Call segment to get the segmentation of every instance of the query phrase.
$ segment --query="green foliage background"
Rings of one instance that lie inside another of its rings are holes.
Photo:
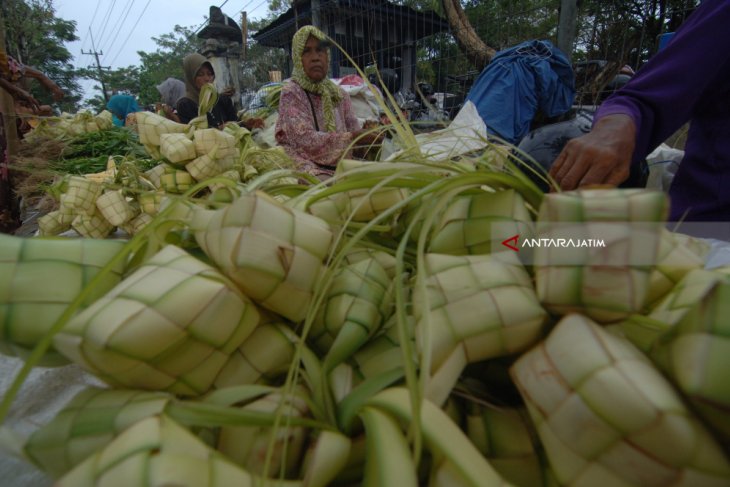
[[[64,44],[78,39],[76,22],[57,18],[53,0],[4,0],[0,3],[4,21],[7,52],[23,62],[44,72],[65,90],[67,95],[62,103],[54,105],[58,111],[76,112],[83,107],[99,112],[104,105],[98,70],[85,68],[77,69],[70,64],[71,56]],[[574,60],[593,59],[608,59],[637,68],[655,52],[657,35],[675,30],[699,0],[580,0],[576,41],[572,55]],[[466,0],[462,5],[474,29],[486,44],[498,50],[531,39],[546,39],[556,42],[560,0]],[[200,41],[191,27],[177,26],[172,31],[153,38],[158,48],[153,52],[138,51],[141,64],[103,71],[104,82],[108,91],[132,94],[137,97],[141,105],[152,105],[160,98],[155,86],[170,76],[182,78],[181,58],[200,47]],[[254,89],[268,81],[268,71],[276,69],[286,71],[288,60],[285,51],[262,47],[251,40],[252,35],[290,7],[290,0],[271,0],[266,18],[248,21],[249,40],[246,59],[242,64],[243,89]],[[427,81],[443,89],[446,75],[470,72],[473,68],[461,53],[451,34],[439,34],[419,44],[417,74],[419,81]],[[442,10],[440,0],[394,0],[399,3],[418,9]],[[91,100],[83,100],[79,81],[85,78],[97,81]],[[35,96],[44,103],[53,104],[49,94],[35,82],[29,86]]]

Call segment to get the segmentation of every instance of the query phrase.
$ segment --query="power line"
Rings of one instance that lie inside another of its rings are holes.
[[[128,35],[122,43],[119,49],[113,59],[110,63],[110,65],[113,65],[119,55],[125,46],[127,42],[136,28],[147,9],[151,1],[152,0],[148,0],[139,16],[132,27],[129,31]]]
[[[245,11],[248,6],[252,4],[254,0],[249,0],[249,2],[242,7],[234,16],[238,15]],[[261,4],[260,2],[259,7]],[[256,8],[258,8],[257,6]]]
[[[210,19],[205,19],[204,21],[193,29],[194,34],[197,34],[202,28],[209,20]],[[251,3],[254,0],[250,0],[249,3],[236,13],[233,17],[234,17],[239,14],[245,9],[247,5]],[[229,0],[225,0],[218,8],[222,8],[228,1]]]
[[[106,46],[107,50],[111,49],[117,39],[126,20],[136,0],[129,0],[127,4],[126,12],[120,22],[117,23],[116,32],[111,37],[110,35],[111,42]]]
[[[151,0],[148,0],[140,15],[135,22],[125,39],[109,64],[113,65],[121,53],[134,30],[140,21],[145,12],[150,4]],[[206,19],[193,30],[195,34],[207,23],[209,19]],[[222,4],[218,7],[221,8],[229,1],[228,0],[224,0]],[[266,0],[262,0],[257,7],[262,5],[266,3]],[[244,5],[244,9],[254,1],[250,0],[245,7]],[[243,10],[242,8],[238,13],[240,14]],[[111,45],[108,47],[111,48]]]
[[[91,31],[90,26],[92,26],[99,8],[100,2],[96,1],[96,7],[92,16],[92,18],[89,24],[89,29],[81,45],[82,49],[85,44],[85,43],[88,38]]]
[[[101,38],[102,39],[109,21],[111,14],[116,2],[116,0],[112,0],[112,1],[103,21],[102,22],[102,26],[99,33],[98,31],[97,33],[97,37],[101,42]]]

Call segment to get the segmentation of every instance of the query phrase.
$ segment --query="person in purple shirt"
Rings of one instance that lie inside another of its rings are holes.
[[[636,164],[684,124],[690,122],[684,157],[669,189],[671,204],[670,221],[730,221],[730,0],[704,0],[679,28],[667,46],[652,57],[625,86],[605,101],[597,111],[591,132],[568,142],[550,169],[550,174],[564,191],[596,184],[618,185],[628,177],[631,165]]]

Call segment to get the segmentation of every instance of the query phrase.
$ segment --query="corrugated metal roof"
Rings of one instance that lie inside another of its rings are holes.
[[[390,20],[394,19],[398,22],[407,22],[412,26],[412,30],[417,40],[449,29],[448,23],[433,11],[418,11],[409,7],[398,5],[382,0],[331,0],[320,2],[320,9],[323,16],[330,12],[336,13],[344,9],[353,13],[370,19],[374,16]],[[305,0],[296,3],[288,10],[254,35],[253,38],[262,45],[270,47],[286,47],[290,45],[292,37],[298,27],[311,24],[311,0]]]

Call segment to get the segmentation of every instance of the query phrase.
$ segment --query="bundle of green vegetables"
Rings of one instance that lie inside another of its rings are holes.
[[[139,138],[135,131],[124,128],[112,127],[105,130],[94,132],[90,132],[72,137],[66,140],[66,144],[58,160],[51,161],[50,168],[60,173],[81,175],[95,173],[105,170],[110,155],[124,156],[139,161],[141,169],[145,170],[151,168],[154,163],[139,142]]]

